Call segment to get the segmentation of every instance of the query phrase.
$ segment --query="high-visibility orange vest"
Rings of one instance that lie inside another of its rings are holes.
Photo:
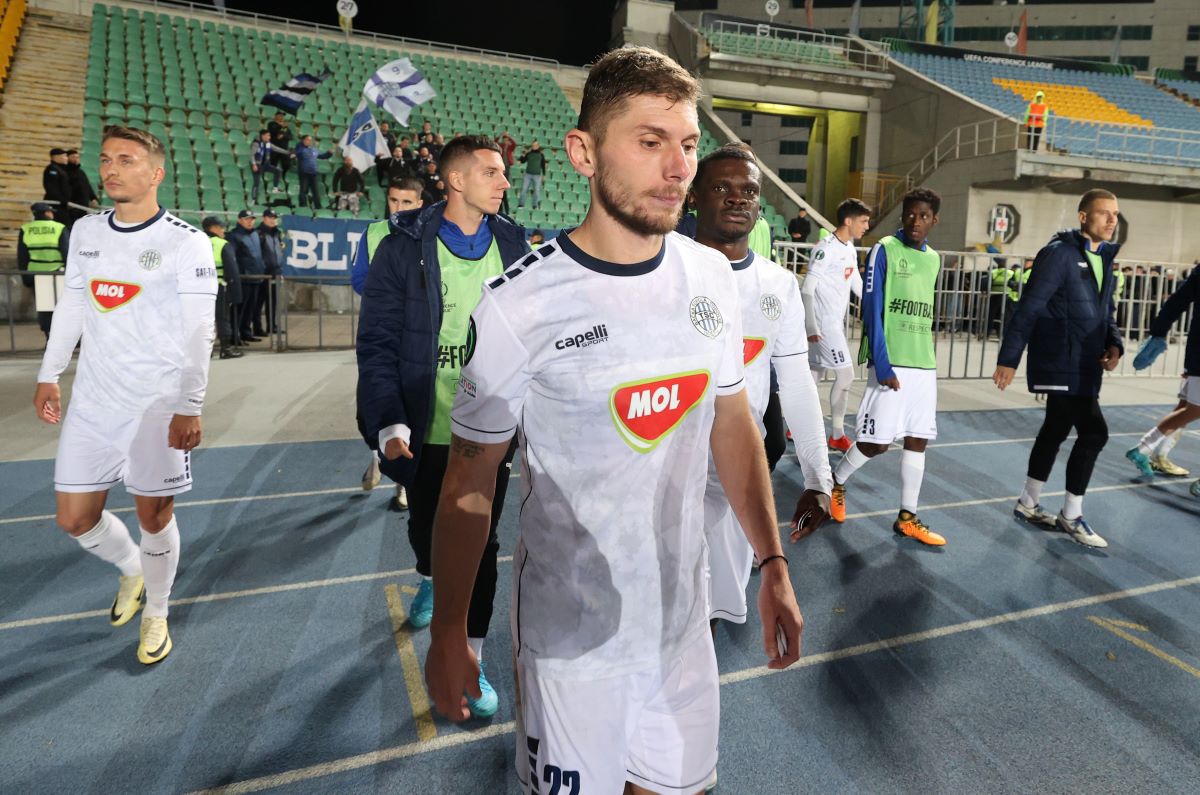
[[[1027,126],[1037,128],[1043,128],[1048,107],[1045,103],[1030,103],[1027,110]]]

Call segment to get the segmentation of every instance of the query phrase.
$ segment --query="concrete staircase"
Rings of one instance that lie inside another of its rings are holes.
[[[48,152],[53,146],[79,147],[81,135],[90,25],[87,17],[30,8],[16,49],[10,77],[0,95],[0,268],[15,268],[16,237],[19,226],[31,218],[29,204],[43,196],[41,176],[44,167],[49,161]]]

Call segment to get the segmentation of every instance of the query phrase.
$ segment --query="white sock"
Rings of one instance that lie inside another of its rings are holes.
[[[176,520],[173,515],[170,523],[158,533],[151,533],[141,528],[141,546],[142,567],[145,579],[146,600],[143,615],[166,617],[168,613],[168,603],[172,586],[176,575],[180,553],[180,536]]]
[[[482,650],[484,642],[484,638],[472,638],[468,637],[468,643],[474,654],[478,662],[482,662]]]
[[[925,465],[925,453],[908,450],[901,450],[901,509],[916,514]]]
[[[1040,503],[1040,495],[1045,484],[1044,481],[1037,480],[1031,477],[1027,477],[1023,491],[1019,499],[1022,505],[1031,509]]]
[[[1074,494],[1067,492],[1064,502],[1064,506],[1062,512],[1064,518],[1071,520],[1078,518],[1082,515],[1082,508],[1083,496]]]
[[[1142,436],[1136,448],[1144,455],[1150,455],[1154,453],[1154,448],[1164,439],[1164,435],[1156,426]]]
[[[853,368],[839,368],[834,371],[835,379],[830,391],[831,423],[832,437],[836,439],[844,436],[844,419],[851,386],[853,379]]]
[[[834,473],[835,480],[837,484],[844,484],[852,474],[870,459],[858,449],[857,445],[853,445],[845,454],[837,466]]]
[[[141,564],[138,548],[132,541],[130,534],[125,524],[114,513],[104,510],[99,521],[89,532],[75,538],[82,548],[101,559],[116,566],[124,577],[141,574]]]
[[[1152,454],[1158,457],[1165,458],[1174,447],[1180,439],[1184,429],[1180,428],[1169,434],[1164,435],[1163,439],[1158,443]]]

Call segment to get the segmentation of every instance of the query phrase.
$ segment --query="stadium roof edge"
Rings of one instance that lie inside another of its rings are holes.
[[[348,35],[340,27],[312,22],[298,22],[281,17],[227,9],[222,12],[211,6],[178,0],[77,0],[80,13],[91,14],[92,7],[98,3],[112,7],[133,8],[193,17],[249,27],[255,27],[346,42],[413,48],[435,51],[439,54],[452,53],[458,57],[471,57],[511,64],[515,62],[528,66],[550,70],[575,69],[579,67],[565,66],[557,60],[510,52],[469,47],[448,43],[402,37],[370,31],[356,31]],[[31,5],[40,5],[36,0]]]

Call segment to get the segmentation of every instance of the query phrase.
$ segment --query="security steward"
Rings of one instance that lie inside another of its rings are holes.
[[[53,311],[60,290],[56,289],[55,273],[64,270],[69,246],[69,235],[64,224],[55,219],[55,210],[51,205],[39,202],[32,205],[33,220],[20,227],[18,242],[18,269],[33,274],[47,274],[40,276],[31,275],[22,277],[25,286],[34,288],[39,326],[48,339],[51,326]],[[58,277],[57,284],[61,289],[61,277]]]
[[[203,231],[210,237],[218,280],[218,289],[216,301],[216,325],[220,348],[219,355],[221,359],[239,358],[243,355],[236,336],[238,327],[237,309],[241,302],[241,285],[235,250],[225,241],[225,225],[218,216],[208,216],[202,220]]]

